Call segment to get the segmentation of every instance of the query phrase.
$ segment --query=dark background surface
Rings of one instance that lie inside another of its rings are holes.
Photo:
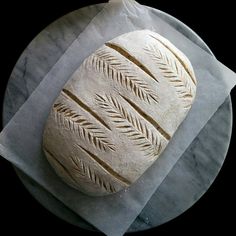
[[[198,234],[217,233],[221,232],[227,235],[235,234],[235,218],[236,206],[235,202],[236,198],[235,194],[236,164],[234,156],[236,129],[234,123],[232,138],[228,154],[226,160],[220,173],[213,184],[208,191],[194,206],[179,217],[157,228],[130,235],[168,235],[174,233],[178,234],[182,233],[187,235]],[[1,65],[0,90],[0,110],[2,107],[4,93],[9,76],[17,60],[25,48],[34,37],[49,24],[58,18],[72,11],[84,6],[97,3],[105,2],[107,1],[84,1],[78,0],[73,3],[67,1],[63,2],[58,1],[55,5],[49,5],[41,1],[21,2],[21,5],[16,5],[10,1],[6,4],[2,5],[0,9],[1,23],[1,57],[3,61]],[[18,234],[31,235],[35,232],[40,233],[61,233],[83,235],[88,234],[88,232],[67,224],[53,215],[41,206],[27,191],[16,176],[15,172],[10,164],[2,158],[0,158],[0,184],[1,188],[0,197],[0,235],[13,234],[16,230]],[[226,65],[234,71],[236,71],[236,60],[233,58],[236,53],[236,38],[234,30],[235,26],[234,8],[233,3],[223,1],[219,4],[215,2],[214,5],[207,5],[203,2],[189,1],[188,3],[164,1],[146,1],[138,0],[139,3],[154,7],[166,12],[174,16],[185,23],[197,33],[209,46],[219,61]],[[231,93],[233,108],[236,112],[236,88]],[[99,235],[97,232],[92,235]]]

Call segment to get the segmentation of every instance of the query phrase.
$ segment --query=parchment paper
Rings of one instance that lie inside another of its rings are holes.
[[[112,0],[105,7],[90,23],[52,68],[32,94],[0,134],[0,154],[28,175],[72,210],[103,232],[108,235],[123,235],[128,228],[141,211],[154,192],[186,149],[229,94],[236,81],[236,74],[190,41],[162,20],[149,9],[131,0]],[[195,71],[198,82],[197,95],[194,104],[187,117],[181,125],[160,158],[148,169],[140,179],[127,190],[110,196],[102,197],[89,197],[71,188],[62,182],[56,175],[49,165],[41,149],[43,128],[53,102],[58,95],[61,89],[73,73],[83,61],[88,56],[105,42],[121,34],[138,29],[149,29],[157,32],[168,39],[187,55],[191,62]]]

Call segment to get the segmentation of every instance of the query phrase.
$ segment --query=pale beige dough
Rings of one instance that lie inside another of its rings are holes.
[[[76,71],[64,87],[53,105],[45,127],[43,139],[43,149],[49,162],[58,175],[69,185],[89,195],[100,196],[118,192],[136,181],[144,172],[162,153],[173,135],[186,116],[193,102],[196,91],[196,80],[191,64],[184,54],[166,39],[154,32],[147,30],[140,30],[131,32],[120,36],[108,42],[90,55]]]

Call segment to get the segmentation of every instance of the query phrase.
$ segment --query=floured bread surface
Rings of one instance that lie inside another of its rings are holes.
[[[62,90],[59,96],[54,103],[45,127],[43,141],[43,148],[48,160],[58,175],[71,186],[85,193],[96,196],[114,193],[129,186],[139,178],[144,172],[162,153],[176,130],[187,114],[193,102],[196,91],[196,81],[192,67],[186,56],[167,40],[158,34],[148,30],[142,30],[128,33],[120,36],[106,43],[87,58],[75,72],[72,77]]]

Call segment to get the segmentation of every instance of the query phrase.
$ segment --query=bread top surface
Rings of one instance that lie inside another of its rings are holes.
[[[54,103],[44,130],[43,147],[49,162],[60,177],[71,186],[91,195],[104,195],[117,192],[135,182],[144,172],[161,154],[180,124],[184,119],[192,105],[196,91],[196,80],[191,64],[184,54],[166,39],[158,34],[148,30],[132,31],[107,42],[87,58],[67,83]]]

